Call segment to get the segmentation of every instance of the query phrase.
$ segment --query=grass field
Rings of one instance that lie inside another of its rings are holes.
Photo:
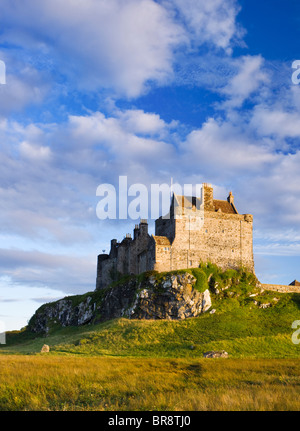
[[[129,320],[123,318],[96,324],[64,328],[54,324],[47,335],[34,334],[27,330],[7,333],[7,344],[0,346],[0,410],[167,410],[171,411],[190,410],[300,410],[300,344],[292,343],[293,322],[300,319],[300,294],[280,294],[276,292],[257,292],[253,298],[247,280],[211,296],[215,314],[205,313],[197,317],[179,321],[161,320]],[[210,350],[226,350],[230,357],[225,359],[204,359],[203,353]],[[44,343],[50,345],[50,353],[39,353]]]
[[[185,411],[208,410],[212,411],[223,410],[265,410],[269,411],[292,410],[299,410],[300,382],[300,364],[299,360],[242,359],[153,359],[88,357],[30,356],[0,356],[0,410],[100,410],[128,410]]]

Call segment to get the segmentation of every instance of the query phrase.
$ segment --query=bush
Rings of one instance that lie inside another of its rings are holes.
[[[208,290],[208,285],[207,276],[205,272],[200,268],[195,268],[191,270],[192,275],[196,278],[196,282],[194,286],[195,289],[201,292],[204,292],[207,288]]]

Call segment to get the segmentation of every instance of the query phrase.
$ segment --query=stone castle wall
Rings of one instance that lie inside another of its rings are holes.
[[[251,215],[228,214],[210,211],[204,211],[204,224],[198,228],[193,219],[193,214],[189,213],[176,219],[174,225],[174,239],[172,242],[173,232],[173,222],[168,220],[160,221],[159,230],[159,234],[166,237],[170,240],[170,244],[157,245],[156,254],[156,263],[154,269],[160,271],[165,270],[183,269],[191,267],[197,267],[200,262],[205,262],[209,261],[216,264],[223,269],[244,267],[254,273],[253,244],[252,240],[253,234],[253,219]]]
[[[260,287],[265,290],[267,290],[276,291],[280,293],[300,293],[300,286],[284,285],[266,284],[261,284],[261,286]]]
[[[153,258],[151,259],[149,248],[149,243],[150,237],[148,233],[148,225],[145,221],[141,221],[140,226],[136,225],[134,232],[134,237],[132,240],[131,235],[127,234],[125,238],[119,243],[115,239],[111,241],[111,249],[109,254],[103,254],[98,256],[96,289],[102,289],[118,279],[120,275],[129,274],[139,274],[149,269],[151,264],[153,270]]]

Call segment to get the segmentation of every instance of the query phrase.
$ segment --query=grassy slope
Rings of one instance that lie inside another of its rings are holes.
[[[0,349],[1,353],[38,353],[45,342],[51,349],[50,355],[89,355],[167,358],[200,358],[205,351],[225,349],[233,358],[296,358],[300,356],[300,346],[292,343],[291,336],[294,331],[291,327],[293,320],[299,320],[300,294],[280,294],[276,292],[261,292],[255,286],[255,281],[250,274],[232,271],[222,272],[212,265],[192,271],[197,277],[197,288],[202,291],[209,283],[212,294],[213,307],[217,311],[213,314],[206,313],[198,317],[180,321],[151,321],[119,319],[99,324],[65,328],[53,327],[48,338],[34,336],[28,332],[8,334],[7,338],[8,344]],[[272,304],[269,308],[263,309],[258,306],[265,303]],[[217,286],[219,291],[216,295],[213,286]],[[256,297],[249,296],[254,292]],[[159,273],[158,277],[165,276]]]

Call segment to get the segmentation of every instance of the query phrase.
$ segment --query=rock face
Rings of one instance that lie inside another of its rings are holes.
[[[187,274],[170,275],[163,281],[157,284],[154,277],[150,277],[146,286],[136,294],[135,299],[132,306],[123,314],[130,318],[143,319],[183,319],[191,317],[195,317],[209,309],[211,305],[210,295],[208,289],[204,293],[200,293],[192,287],[196,280],[191,274]]]
[[[39,333],[48,333],[51,325],[72,326],[77,326],[92,322],[99,322],[121,317],[133,319],[183,319],[196,316],[209,310],[212,304],[209,291],[200,292],[195,289],[196,278],[188,273],[171,274],[158,279],[154,274],[146,275],[141,282],[135,277],[117,285],[101,291],[96,291],[83,296],[81,301],[77,296],[75,302],[72,297],[63,299],[53,303],[43,305],[31,319],[28,326],[31,331]]]
[[[49,324],[59,324],[62,326],[78,326],[88,322],[93,318],[94,312],[94,304],[91,302],[93,297],[88,297],[76,306],[74,306],[71,299],[63,299],[53,303],[42,306],[35,314],[29,323],[29,328],[34,332],[41,333],[39,332],[47,333],[49,329]]]

